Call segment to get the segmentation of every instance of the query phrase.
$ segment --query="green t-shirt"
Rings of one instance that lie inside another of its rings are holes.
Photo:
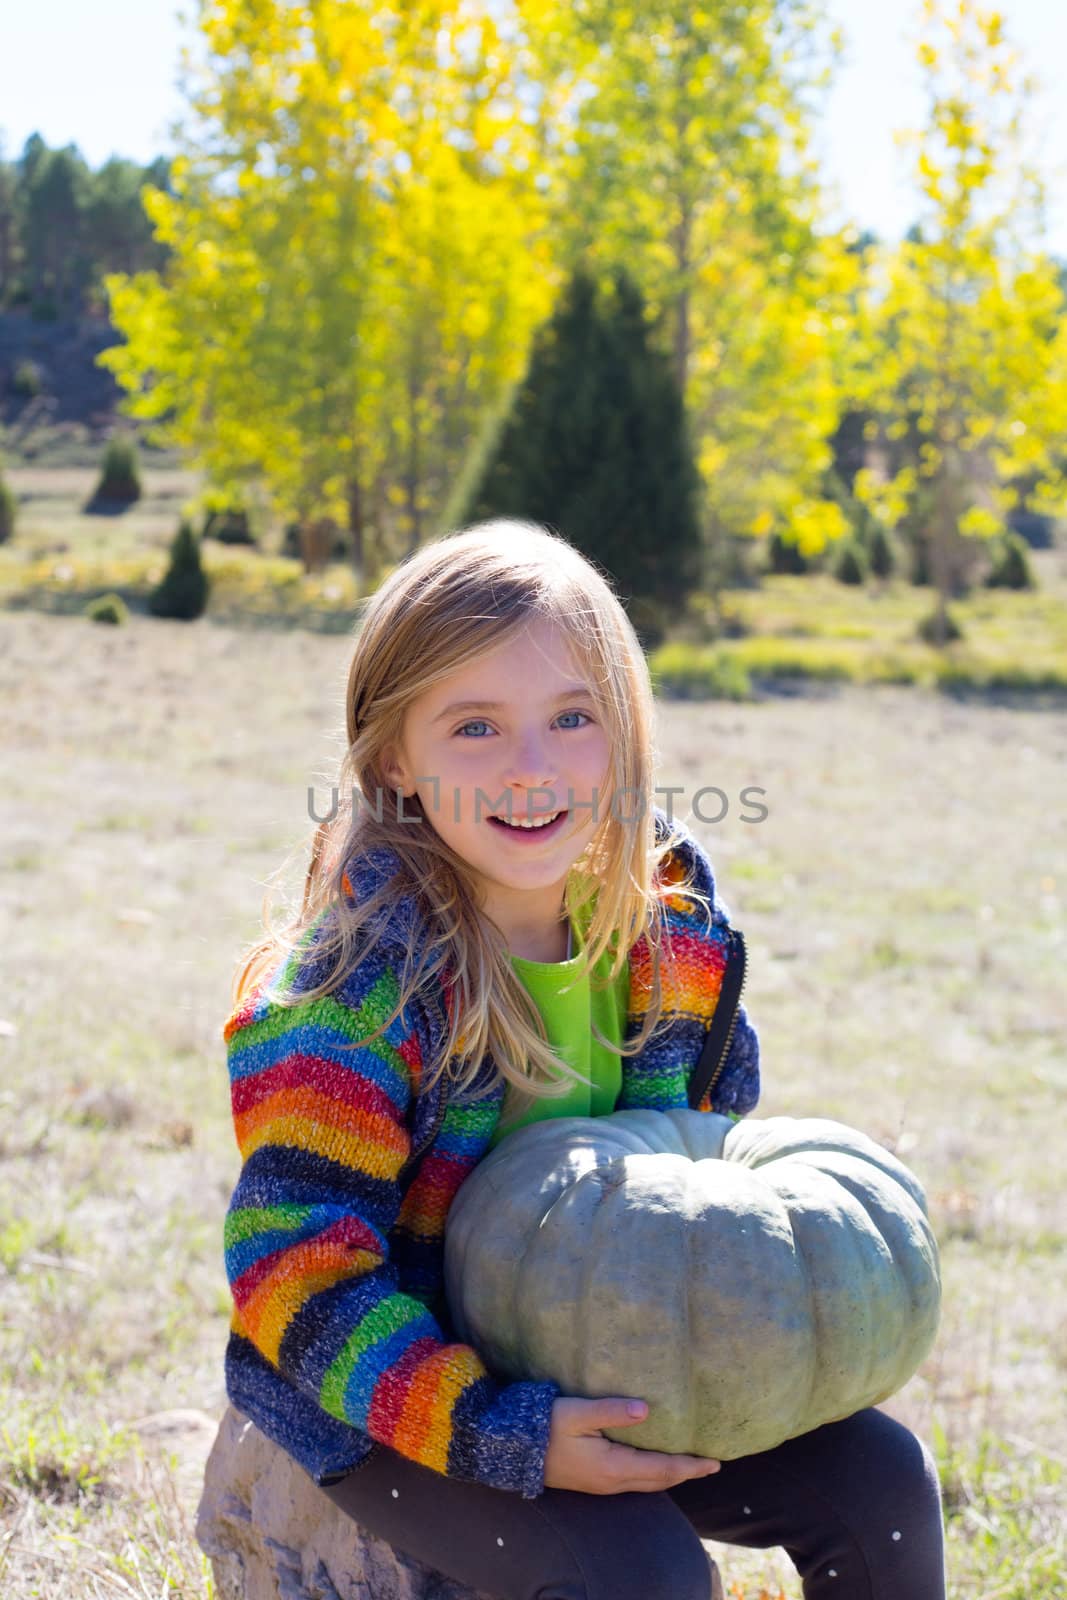
[[[576,982],[575,977],[582,958],[585,928],[592,911],[587,907],[581,918],[572,919],[572,956],[559,963],[538,962],[512,955],[514,969],[541,1012],[550,1046],[570,1065],[592,1079],[593,1089],[582,1083],[572,1084],[567,1095],[557,1099],[538,1098],[519,1119],[509,1120],[509,1111],[516,1097],[511,1085],[507,1086],[500,1123],[490,1141],[490,1149],[515,1128],[552,1117],[601,1115],[614,1111],[621,1085],[622,1058],[605,1050],[593,1036],[590,1025],[593,1020],[604,1038],[621,1045],[625,1032],[629,995],[629,962],[625,962],[613,985],[599,990],[591,989],[589,975]],[[611,950],[609,946],[593,970],[602,980],[610,969]]]

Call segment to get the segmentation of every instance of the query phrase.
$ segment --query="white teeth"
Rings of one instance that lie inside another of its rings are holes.
[[[505,823],[511,827],[521,828],[529,830],[545,826],[554,821],[561,813],[558,812],[537,821],[525,822],[515,820],[511,821],[505,818],[496,818],[494,819]]]

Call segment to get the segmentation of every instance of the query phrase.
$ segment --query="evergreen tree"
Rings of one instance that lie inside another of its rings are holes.
[[[863,586],[867,575],[867,565],[864,553],[854,537],[850,536],[840,547],[836,553],[832,568],[834,578],[841,583],[858,586]]]
[[[101,463],[100,476],[85,509],[106,509],[116,505],[129,505],[141,498],[143,492],[140,477],[139,462],[136,441],[127,435],[116,435],[108,440]]]
[[[153,615],[181,620],[193,620],[202,615],[206,607],[210,582],[202,567],[199,542],[190,523],[183,520],[171,544],[169,567],[160,583],[151,593],[148,600],[148,609]]]
[[[890,577],[896,566],[896,556],[889,536],[882,524],[876,523],[870,533],[868,551],[871,572],[878,578],[883,580]]]
[[[615,269],[611,287],[599,289],[592,276],[580,268],[573,274],[556,313],[537,333],[526,375],[513,392],[509,408],[475,449],[474,466],[450,511],[453,525],[504,515],[523,516],[552,526],[610,575],[626,604],[678,606],[700,576],[699,482],[682,400],[669,359],[652,344],[641,294],[624,269]]]

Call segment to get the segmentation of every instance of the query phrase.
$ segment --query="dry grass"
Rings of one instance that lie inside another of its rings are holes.
[[[228,1313],[220,1224],[237,1170],[221,1035],[236,952],[257,931],[263,881],[307,829],[307,785],[324,794],[335,773],[347,641],[298,631],[270,634],[134,618],[126,629],[25,612],[0,618],[0,719],[10,760],[0,801],[0,946],[5,967],[0,1042],[0,1593],[41,1598],[208,1596],[208,1576],[192,1535],[200,1467],[224,1401],[221,1367]],[[954,1600],[1049,1600],[1063,1586],[1064,1499],[1050,1464],[1067,1453],[1063,1415],[1066,1197],[1062,1183],[1067,855],[1062,799],[1067,713],[964,704],[912,689],[843,687],[740,706],[663,704],[661,783],[685,786],[676,806],[708,844],[726,901],[751,948],[746,1001],[762,1035],[766,1115],[820,1113],[848,1120],[895,1148],[926,1183],[944,1253],[945,1319],[936,1353],[889,1408],[939,1444],[949,1491]],[[800,1591],[785,1555],[719,1550],[728,1587],[796,1598]],[[731,801],[726,820],[703,828],[689,809],[701,785],[719,785]],[[767,819],[745,822],[744,786],[762,786]]]

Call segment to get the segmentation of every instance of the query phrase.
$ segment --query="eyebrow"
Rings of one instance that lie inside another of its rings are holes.
[[[431,719],[431,725],[461,712],[488,710],[497,711],[508,710],[506,702],[486,700],[465,700],[451,703]],[[550,701],[548,705],[556,705],[565,700],[581,697],[593,703],[595,697],[586,685],[576,684],[567,687]]]

